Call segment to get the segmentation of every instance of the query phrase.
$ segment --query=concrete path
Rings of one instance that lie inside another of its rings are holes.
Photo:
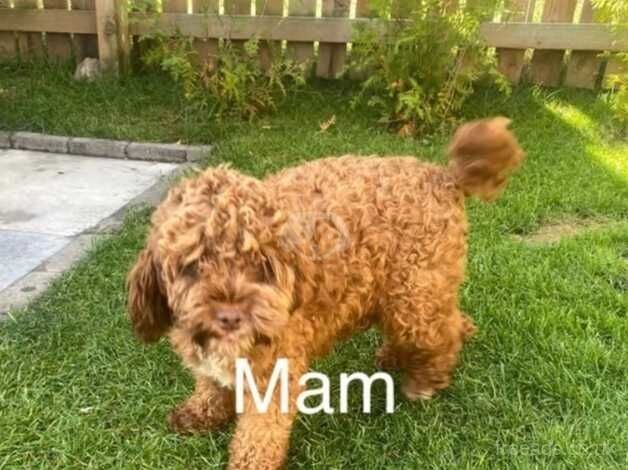
[[[130,202],[151,189],[177,168],[176,164],[101,158],[18,150],[0,150],[0,315],[13,308],[19,307],[46,288],[50,281],[80,257],[93,240],[96,229]]]

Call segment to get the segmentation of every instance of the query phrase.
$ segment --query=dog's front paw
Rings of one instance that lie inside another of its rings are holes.
[[[402,387],[402,393],[408,400],[413,401],[419,401],[417,400],[425,401],[430,400],[436,393],[436,389],[427,387],[422,388],[418,387],[414,384],[410,383],[405,383]]]
[[[430,376],[424,371],[419,370],[405,376],[402,385],[401,390],[403,394],[408,400],[412,401],[423,400],[421,401],[429,400],[435,396],[439,391],[445,389],[449,384],[449,375],[434,375]]]
[[[210,431],[212,427],[209,421],[202,411],[187,404],[183,404],[171,411],[168,417],[168,422],[170,429],[179,434],[183,435],[187,435]]]

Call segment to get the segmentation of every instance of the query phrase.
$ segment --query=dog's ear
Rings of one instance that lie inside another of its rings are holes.
[[[128,312],[136,334],[143,342],[154,342],[164,335],[172,324],[172,313],[168,305],[160,277],[159,267],[154,257],[153,252],[150,247],[144,249],[139,256],[127,279],[128,299]]]

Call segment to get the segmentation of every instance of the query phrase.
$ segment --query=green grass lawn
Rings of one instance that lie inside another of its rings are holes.
[[[464,112],[470,118],[499,114],[510,116],[529,158],[501,200],[493,205],[470,202],[468,211],[472,226],[468,279],[462,291],[462,305],[476,320],[480,333],[466,348],[452,387],[429,403],[408,403],[398,394],[395,414],[385,415],[383,393],[376,394],[373,414],[299,416],[293,435],[288,468],[320,469],[565,468],[628,468],[628,144],[612,140],[608,127],[609,115],[604,103],[588,92],[520,90],[507,100],[489,91],[480,91]],[[153,347],[140,346],[133,337],[125,313],[124,278],[146,234],[148,210],[131,214],[121,232],[96,246],[86,260],[56,283],[40,301],[0,325],[0,468],[219,468],[225,463],[230,432],[183,439],[167,430],[165,417],[170,408],[190,393],[192,382],[164,341]],[[332,154],[353,153],[410,154],[442,162],[445,137],[424,141],[400,139],[373,125],[375,117],[366,110],[351,110],[348,83],[319,83],[285,102],[277,114],[250,125],[227,120],[217,123],[206,116],[186,111],[176,87],[162,77],[149,75],[120,82],[77,84],[66,78],[70,70],[0,65],[0,130],[16,129],[131,139],[220,143],[213,162],[228,161],[243,171],[259,176],[287,165]],[[334,354],[314,366],[336,379],[341,372],[374,372],[373,353],[381,338],[373,331],[338,346]],[[600,227],[554,244],[534,245],[515,240],[514,235],[527,235],[546,223],[575,218],[604,220]],[[337,125],[320,134],[319,124],[335,114]],[[338,380],[332,382],[336,401]]]

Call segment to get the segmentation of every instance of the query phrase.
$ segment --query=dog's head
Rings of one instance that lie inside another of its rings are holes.
[[[209,357],[233,358],[247,355],[255,345],[268,344],[280,335],[294,307],[295,274],[288,254],[279,249],[278,240],[287,218],[274,206],[262,182],[223,168],[211,170],[173,190],[155,213],[149,242],[140,255],[128,278],[129,301],[128,308],[135,332],[143,341],[152,342],[168,332],[174,345],[189,363]]]

